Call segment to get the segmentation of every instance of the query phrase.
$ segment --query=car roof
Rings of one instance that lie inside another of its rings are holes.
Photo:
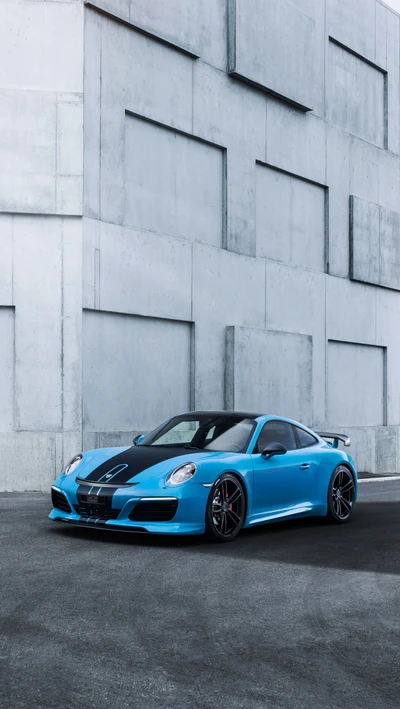
[[[266,414],[243,411],[229,410],[197,410],[195,411],[187,412],[187,414],[181,414],[182,416],[189,415],[196,415],[219,416],[225,416],[229,415],[247,418],[251,418],[255,419],[262,416],[266,416]]]

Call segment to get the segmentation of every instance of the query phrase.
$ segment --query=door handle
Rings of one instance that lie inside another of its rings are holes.
[[[310,464],[308,463],[304,463],[299,466],[300,471],[301,470],[308,470],[310,468]]]

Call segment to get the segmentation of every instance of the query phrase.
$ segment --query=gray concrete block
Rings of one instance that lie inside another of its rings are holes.
[[[38,91],[62,91],[69,92],[82,91],[83,77],[82,69],[83,61],[83,27],[84,5],[73,2],[15,2],[15,0],[2,0],[1,5],[0,44],[0,86],[4,89],[32,89]]]
[[[215,69],[202,61],[198,61],[193,64],[193,133],[205,139],[235,150],[243,154],[244,160],[250,153],[252,158],[265,159],[266,120],[266,97],[261,93],[248,86],[234,81],[225,72]]]
[[[370,346],[345,342],[329,341],[327,357],[327,422],[332,426],[338,425],[345,426],[376,426],[383,425],[386,421],[386,384],[385,349],[381,347]]]
[[[376,430],[376,467],[380,474],[391,473],[398,473],[399,469],[399,431],[398,427],[384,426],[386,427],[381,427]]]
[[[380,279],[380,206],[374,203],[365,201],[353,196],[350,202],[350,212],[351,216],[350,229],[351,267],[351,278],[365,282],[378,284]]]
[[[224,152],[219,148],[146,121],[127,115],[125,133],[125,222],[131,226],[221,247],[223,242],[225,210]]]
[[[399,245],[400,213],[352,196],[351,203],[351,230],[352,268],[351,275],[353,279],[400,290],[400,252]]]
[[[227,344],[226,401],[227,407],[242,410],[253,410],[273,414],[287,416],[311,425],[313,416],[312,409],[312,337],[290,333],[230,326],[227,330]]]
[[[192,246],[185,241],[100,222],[94,224],[85,219],[84,236],[85,248],[84,253],[85,271],[84,286],[86,307],[96,307],[108,311],[128,313],[164,318],[174,318],[191,321],[192,263]],[[97,298],[93,297],[96,284],[98,288]],[[96,224],[99,230],[98,240],[95,233]],[[98,273],[95,272],[97,258]]]
[[[149,430],[174,414],[190,410],[191,401],[191,323],[145,318],[101,312],[85,311],[83,321],[83,358],[84,430],[94,432]]]
[[[374,62],[375,59],[375,46],[376,8],[379,3],[374,0],[327,0],[327,5],[326,9],[327,17],[327,33],[345,45]]]
[[[385,74],[376,68],[330,40],[328,51],[328,84],[327,88],[328,104],[328,118],[330,122],[351,133],[381,147],[385,147],[386,139]]]
[[[227,324],[254,327],[265,327],[265,263],[261,260],[240,255],[195,244],[194,250],[193,297],[193,320],[195,324],[195,360],[196,364],[195,387],[195,409],[224,408],[225,329]]]
[[[61,461],[57,456],[57,439],[61,436],[55,433],[29,432],[0,432],[0,489],[6,491],[43,491],[48,492],[52,483],[60,471],[62,465]]]
[[[226,30],[227,26],[226,15],[226,4],[224,0],[194,0],[189,4],[183,0],[155,0],[150,7],[145,0],[102,0],[94,0],[93,4],[104,8],[137,26],[191,51],[200,56],[210,64],[225,69],[226,65]]]
[[[258,164],[256,168],[256,215],[257,255],[305,268],[324,271],[325,267],[325,188],[263,165]]]
[[[101,217],[107,221],[123,223],[124,209],[125,110],[128,110],[188,132],[192,131],[192,60],[172,50],[109,20],[102,21],[101,68],[101,149],[100,163],[101,185],[100,193],[101,205]]]
[[[376,147],[358,138],[352,137],[350,145],[350,193],[369,201],[375,202],[379,202],[379,185],[380,173],[379,168],[380,156],[384,153]]]
[[[283,3],[278,0],[271,0],[267,4],[261,0],[250,0],[246,3],[230,2],[230,28],[229,43],[230,71],[271,91],[304,106],[314,110],[319,116],[323,109],[323,68],[324,46],[323,40],[324,12],[323,4],[315,0],[293,0],[289,3]]]
[[[12,212],[55,212],[56,137],[56,96],[53,92],[0,90],[0,100],[2,107],[0,114],[0,210]]]
[[[308,422],[316,427],[325,424],[325,387],[326,307],[325,303],[326,279],[325,274],[300,269],[268,261],[266,265],[267,269],[266,290],[266,326],[268,330],[278,330],[312,336],[313,340],[312,390],[313,396],[313,421]]]
[[[267,102],[266,160],[270,164],[325,185],[326,177],[326,123],[311,113],[303,113],[269,96]]]
[[[0,419],[0,431],[6,431],[13,430],[14,424],[14,317],[15,313],[14,308],[0,306],[0,386],[1,396]]]
[[[61,385],[62,373],[60,364],[62,360],[61,325],[61,300],[62,220],[57,217],[14,217],[13,233],[14,243],[14,293],[16,310],[15,327],[15,379],[16,395],[15,428],[30,431],[59,431],[61,426]]]
[[[334,277],[328,276],[326,280],[326,337],[330,340],[361,342],[370,345],[387,343],[387,332],[384,338],[377,338],[376,327],[377,318],[376,289],[369,286]]]

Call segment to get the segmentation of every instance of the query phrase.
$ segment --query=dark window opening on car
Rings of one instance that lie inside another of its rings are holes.
[[[311,434],[297,426],[293,426],[297,438],[298,448],[304,448],[312,446],[318,443],[318,440]]]
[[[257,453],[261,454],[267,446],[273,443],[279,443],[285,446],[287,450],[292,450],[296,449],[296,441],[292,425],[282,421],[268,421],[264,426],[260,434],[254,449],[253,453]]]

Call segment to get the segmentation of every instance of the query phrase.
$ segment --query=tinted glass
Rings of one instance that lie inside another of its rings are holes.
[[[255,427],[254,419],[238,415],[212,415],[208,414],[200,415],[190,415],[176,417],[167,422],[145,437],[138,445],[143,446],[163,446],[195,448],[202,450],[229,452],[242,452],[246,450]]]
[[[318,442],[316,438],[312,435],[302,429],[298,427],[295,427],[299,443],[299,448],[303,448],[308,447],[314,445]]]
[[[267,446],[272,443],[281,443],[289,450],[294,450],[296,447],[296,443],[293,429],[291,425],[281,421],[269,421],[264,426],[261,432],[255,447],[254,453],[262,453]]]

